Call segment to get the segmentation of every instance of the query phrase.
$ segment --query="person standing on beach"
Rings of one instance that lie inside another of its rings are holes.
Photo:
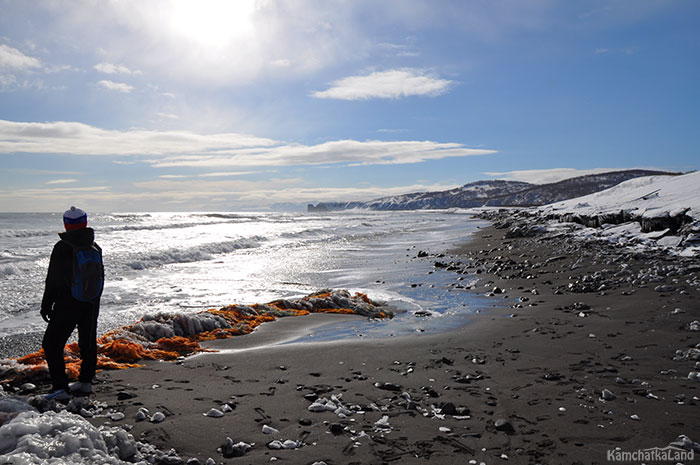
[[[42,344],[54,390],[45,397],[57,400],[68,400],[71,394],[86,395],[92,393],[92,381],[96,371],[97,357],[96,331],[100,300],[104,282],[104,268],[102,262],[102,250],[94,241],[94,230],[87,227],[87,214],[80,209],[72,207],[63,214],[65,232],[59,233],[60,240],[55,244],[50,259],[40,313],[48,325],[44,335]],[[64,351],[66,343],[77,326],[78,330],[81,367],[78,381],[70,384],[65,370]]]

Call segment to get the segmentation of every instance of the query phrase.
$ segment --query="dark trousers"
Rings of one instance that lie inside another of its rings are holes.
[[[55,308],[43,338],[42,346],[44,350],[50,376],[54,390],[63,389],[68,389],[68,378],[65,370],[64,351],[65,345],[75,328],[78,328],[78,341],[82,363],[79,378],[80,382],[91,382],[96,372],[97,356],[96,330],[99,311],[99,305],[75,303],[79,304],[70,308]]]

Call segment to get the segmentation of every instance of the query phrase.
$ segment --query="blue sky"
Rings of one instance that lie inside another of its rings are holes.
[[[273,204],[366,199],[414,191],[447,189],[476,180],[496,178],[543,182],[609,169],[646,168],[680,171],[697,170],[700,157],[700,3],[693,0],[524,1],[518,0],[464,1],[306,1],[201,0],[39,1],[0,0],[0,211],[61,211],[73,203],[89,211],[261,210]]]

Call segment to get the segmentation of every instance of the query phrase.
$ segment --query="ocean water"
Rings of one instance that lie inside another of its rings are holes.
[[[456,278],[454,273],[433,269],[433,260],[414,258],[419,250],[438,253],[464,242],[482,222],[474,219],[465,211],[424,211],[390,212],[347,211],[327,214],[285,213],[114,213],[89,215],[89,225],[96,230],[96,240],[103,249],[106,277],[98,329],[99,333],[137,321],[145,314],[165,310],[194,312],[226,305],[263,303],[279,298],[299,297],[323,288],[340,288],[367,293],[373,299],[388,302],[399,310],[397,317],[390,321],[333,325],[313,335],[318,339],[383,336],[438,331],[459,325],[484,303],[476,296],[449,288]],[[38,315],[50,253],[62,228],[61,214],[23,213],[0,213],[0,343],[0,357],[36,349],[46,325]],[[430,312],[431,316],[419,318],[414,314],[421,310]]]

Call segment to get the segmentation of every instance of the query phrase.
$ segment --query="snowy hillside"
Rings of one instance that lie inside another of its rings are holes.
[[[545,206],[540,208],[541,212],[571,213],[585,215],[596,215],[614,212],[622,210],[643,217],[676,216],[683,212],[696,220],[700,219],[700,171],[679,176],[652,176],[632,179],[605,190],[585,196]]]
[[[674,174],[656,171],[640,170],[624,170],[576,177],[553,183],[537,185],[519,181],[487,180],[473,182],[457,188],[445,191],[411,193],[376,199],[364,202],[323,202],[316,205],[308,204],[308,212],[342,210],[356,208],[379,210],[445,209],[454,208],[470,208],[486,206],[537,206],[581,196],[606,189],[627,180],[644,176]]]
[[[578,231],[576,235],[589,238],[600,238],[625,245],[658,246],[669,249],[684,255],[695,255],[700,253],[700,171],[678,176],[652,176],[632,179],[606,190],[577,198],[540,207],[536,210],[540,215],[553,220],[550,224],[554,227],[556,223],[576,223],[587,227]]]

